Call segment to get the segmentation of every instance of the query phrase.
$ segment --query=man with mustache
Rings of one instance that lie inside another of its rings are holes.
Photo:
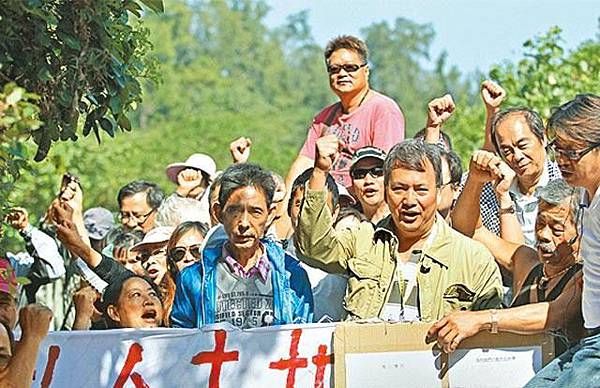
[[[484,330],[493,332],[504,331],[520,333],[533,333],[556,329],[564,335],[555,337],[555,355],[565,351],[570,343],[563,340],[565,334],[569,341],[577,340],[583,336],[583,322],[581,312],[581,289],[578,284],[582,276],[579,260],[579,238],[576,221],[579,208],[578,191],[571,187],[563,180],[559,179],[550,182],[536,191],[539,204],[536,226],[537,251],[525,245],[512,243],[502,239],[481,226],[481,219],[477,220],[478,227],[473,237],[484,244],[492,253],[500,265],[512,273],[515,296],[509,309],[482,311],[457,311],[445,317],[432,326],[427,336],[436,340],[445,352],[454,351],[461,341]],[[502,175],[501,171],[509,167],[500,167],[503,162],[496,157],[489,160],[481,157],[482,150],[472,158],[469,180],[478,177],[498,180],[497,187],[507,187],[510,177]],[[472,214],[476,214],[477,202],[473,201]]]
[[[438,214],[437,209],[442,181],[440,156],[435,146],[416,140],[405,140],[391,149],[383,165],[385,198],[391,214],[375,225],[369,222],[362,222],[357,227],[336,232],[333,226],[333,217],[326,205],[326,177],[343,145],[334,135],[321,137],[317,142],[317,155],[313,172],[308,183],[296,233],[296,246],[300,259],[311,265],[333,273],[346,273],[349,277],[344,306],[352,319],[377,317],[390,321],[438,320],[453,310],[462,309],[477,310],[501,306],[502,292],[499,269],[488,251],[481,245],[453,230]]]
[[[313,308],[313,296],[306,272],[297,260],[285,252],[277,242],[265,237],[265,233],[276,213],[276,206],[273,202],[276,185],[271,174],[258,166],[246,163],[231,165],[221,176],[218,200],[212,207],[222,225],[228,238],[203,249],[203,260],[182,270],[177,280],[176,291],[171,318],[174,327],[198,328],[203,325],[227,321],[242,329],[264,326],[312,322]]]
[[[580,252],[583,262],[582,311],[586,336],[538,373],[526,386],[531,387],[600,387],[600,307],[600,174],[597,169],[600,164],[600,96],[591,93],[577,95],[574,99],[557,108],[548,121],[546,134],[550,140],[550,150],[555,156],[564,178],[571,186],[584,188],[590,204],[584,209],[581,218],[581,235]]]

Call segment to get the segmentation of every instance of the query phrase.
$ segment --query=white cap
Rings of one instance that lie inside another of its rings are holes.
[[[131,251],[139,251],[144,249],[144,247],[150,245],[158,243],[164,243],[168,242],[175,228],[168,226],[163,227],[158,227],[151,230],[145,235],[142,241],[134,245],[131,249]]]
[[[174,163],[169,165],[166,170],[167,177],[173,182],[177,184],[177,175],[183,170],[189,168],[197,169],[206,173],[211,181],[215,175],[216,171],[216,164],[214,160],[208,155],[200,153],[196,153],[191,155],[185,162],[181,163]]]

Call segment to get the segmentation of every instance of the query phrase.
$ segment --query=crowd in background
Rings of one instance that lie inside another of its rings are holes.
[[[556,108],[547,121],[527,107],[502,107],[506,94],[500,85],[488,80],[481,84],[481,98],[486,110],[485,143],[472,156],[466,173],[443,126],[457,108],[449,94],[428,102],[428,121],[413,139],[405,139],[403,113],[395,101],[369,88],[368,50],[360,39],[344,35],[332,40],[324,51],[330,87],[340,100],[316,114],[303,146],[285,178],[251,163],[252,140],[246,136],[231,142],[232,164],[219,171],[211,156],[195,152],[184,161],[166,165],[165,172],[173,185],[166,193],[155,183],[139,180],[127,183],[115,195],[119,210],[117,221],[109,210],[100,207],[82,208],[86,189],[75,175],[64,174],[59,192],[38,226],[30,225],[27,209],[15,208],[6,220],[24,239],[27,251],[10,253],[0,263],[3,270],[0,288],[0,363],[4,366],[0,379],[14,382],[31,375],[39,344],[48,331],[164,327],[198,328],[210,323],[227,322],[242,329],[282,324],[374,319],[396,322],[424,321],[433,324],[427,335],[447,353],[456,350],[461,341],[480,332],[554,333],[557,359],[540,372],[527,386],[600,386],[600,363],[594,355],[600,352],[600,177],[596,169],[600,158],[600,96],[584,93]],[[20,334],[21,351],[15,349],[13,332]]]

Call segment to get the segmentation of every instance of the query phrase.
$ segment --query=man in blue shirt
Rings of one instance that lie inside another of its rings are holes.
[[[214,204],[214,211],[225,230],[228,239],[215,246],[205,248],[202,261],[184,269],[179,275],[171,318],[173,326],[191,328],[225,321],[243,329],[272,325],[312,322],[313,308],[313,298],[307,274],[296,259],[289,255],[274,241],[264,238],[265,232],[275,214],[275,206],[272,201],[276,185],[270,173],[255,165],[243,163],[230,166],[222,175],[218,202]]]

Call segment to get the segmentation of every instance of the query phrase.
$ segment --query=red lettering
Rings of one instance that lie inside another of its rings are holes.
[[[289,353],[290,358],[284,360],[283,358],[278,361],[270,363],[269,368],[271,369],[284,370],[288,369],[288,373],[286,383],[286,388],[294,388],[296,374],[296,370],[302,368],[306,368],[308,363],[306,358],[298,358],[298,347],[302,331],[301,329],[296,329],[292,331],[291,338],[292,336]]]
[[[53,374],[55,369],[56,363],[60,355],[60,347],[54,345],[49,347],[48,352],[48,359],[47,363],[41,383],[41,388],[49,388],[53,378]]]
[[[327,345],[319,345],[317,354],[312,357],[312,363],[316,365],[316,370],[314,388],[324,388],[324,378],[325,370],[327,365],[332,364],[332,354],[327,354]]]
[[[220,376],[223,363],[227,362],[238,361],[239,359],[239,351],[234,351],[224,352],[227,334],[224,330],[217,330],[215,333],[215,349],[210,352],[201,352],[194,356],[191,361],[192,364],[197,365],[208,363],[211,364],[211,370],[209,380],[209,388],[219,388]]]
[[[144,380],[141,375],[135,372],[130,375],[130,376],[133,383],[136,388],[149,388],[149,387]]]
[[[142,376],[137,373],[132,374],[134,366],[143,360],[142,355],[143,349],[141,345],[137,343],[133,343],[130,347],[123,367],[114,385],[114,388],[123,388],[124,384],[130,376],[136,388],[148,388],[147,384],[143,380]]]

